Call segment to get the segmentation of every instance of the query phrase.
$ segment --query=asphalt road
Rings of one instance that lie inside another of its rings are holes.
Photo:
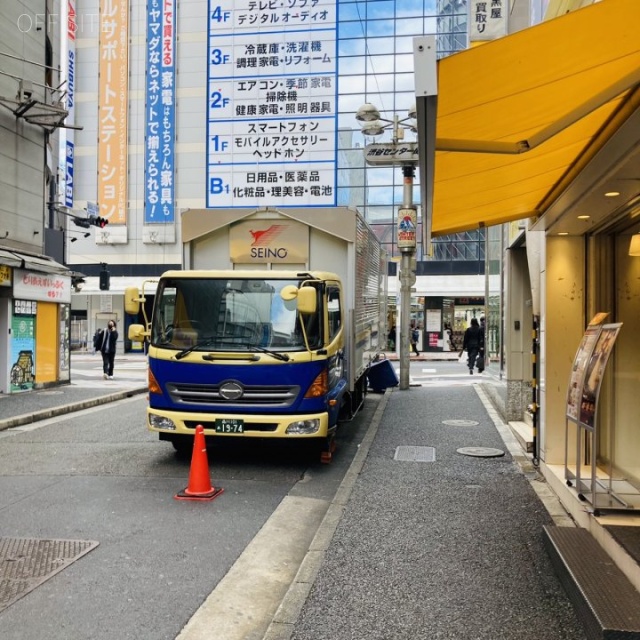
[[[0,537],[95,541],[100,545],[0,613],[0,637],[15,640],[98,640],[129,639],[162,640],[175,638],[217,586],[215,600],[225,605],[198,613],[212,637],[222,640],[261,638],[299,565],[367,429],[381,396],[370,394],[359,417],[340,431],[334,463],[326,466],[296,450],[265,445],[217,448],[208,455],[212,484],[225,490],[214,502],[181,502],[173,497],[188,484],[190,461],[176,457],[172,447],[144,429],[145,398],[138,397],[0,433]],[[191,624],[180,637],[189,640],[199,638],[198,624]],[[87,378],[95,377],[95,367],[88,362]]]

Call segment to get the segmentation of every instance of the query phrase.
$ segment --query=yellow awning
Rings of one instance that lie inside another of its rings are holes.
[[[602,146],[631,110],[638,108],[638,92],[632,91],[640,84],[640,38],[636,30],[640,21],[640,0],[606,0],[483,45],[438,61],[438,81],[432,235],[439,235],[541,215],[555,193],[572,178],[586,157],[590,157]]]

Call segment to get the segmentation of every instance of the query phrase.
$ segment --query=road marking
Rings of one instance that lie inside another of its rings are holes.
[[[262,639],[296,575],[300,566],[329,507],[329,502],[318,499],[286,496],[228,572],[185,626],[175,640],[209,640],[213,637],[229,640]]]

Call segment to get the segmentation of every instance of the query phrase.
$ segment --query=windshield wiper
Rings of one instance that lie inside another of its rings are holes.
[[[185,357],[199,347],[206,346],[217,341],[215,336],[210,336],[198,341],[191,346],[179,352],[175,355],[175,359],[179,360]]]
[[[263,347],[255,345],[252,345],[248,348],[254,349],[260,352],[265,353],[279,360],[286,361],[290,361],[290,356],[286,353],[284,354],[279,352],[273,351]]]

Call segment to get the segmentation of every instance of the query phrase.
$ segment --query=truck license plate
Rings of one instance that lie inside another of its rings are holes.
[[[238,433],[240,434],[244,432],[244,421],[241,419],[215,419],[215,433]]]

